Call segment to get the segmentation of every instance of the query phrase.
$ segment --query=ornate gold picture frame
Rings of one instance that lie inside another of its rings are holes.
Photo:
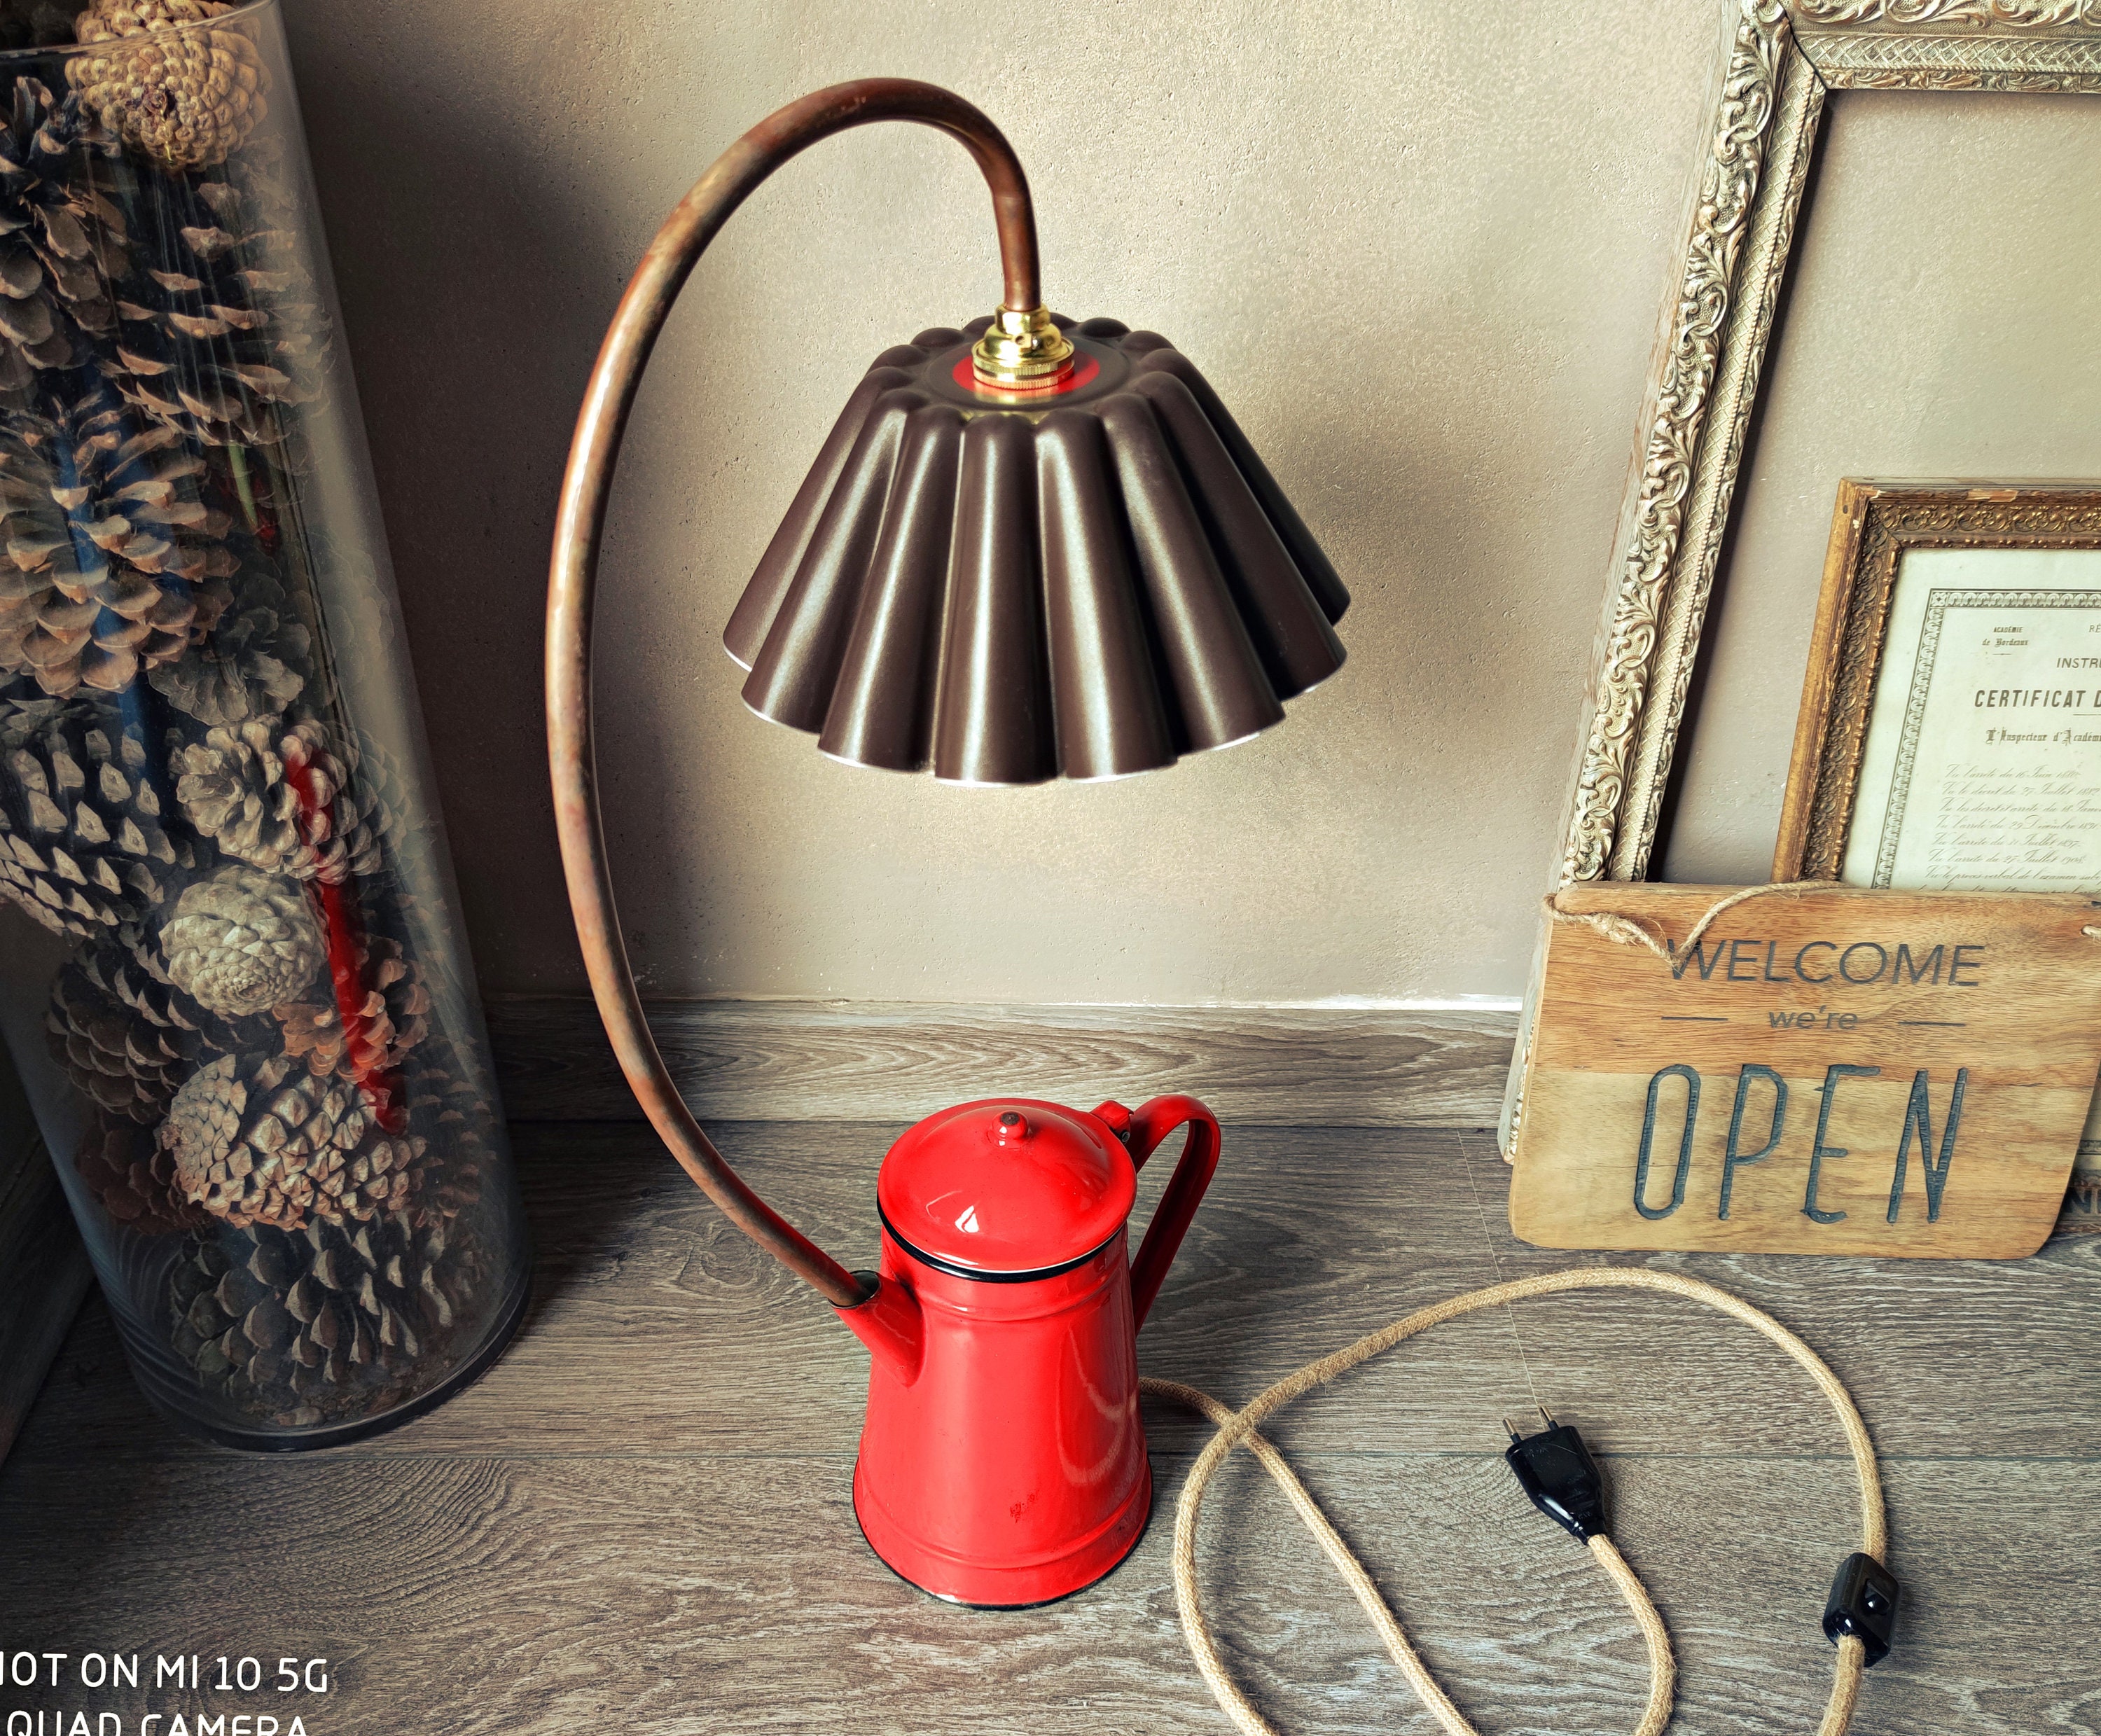
[[[1643,404],[1597,642],[1575,778],[1562,833],[1561,881],[1645,878],[1685,704],[1827,91],[1841,88],[2101,93],[2101,0],[1729,0],[1730,31],[1694,190],[1683,264],[1670,289]]]
[[[1771,874],[1774,881],[1851,878],[1843,872],[1872,709],[1886,673],[1883,667],[1892,597],[1907,554],[1931,550],[2101,550],[2101,488],[2081,484],[1882,483],[1848,479],[1840,484]]]

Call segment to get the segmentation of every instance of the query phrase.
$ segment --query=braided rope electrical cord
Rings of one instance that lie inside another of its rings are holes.
[[[1886,1517],[1876,1457],[1866,1426],[1846,1388],[1814,1350],[1780,1323],[1728,1292],[1676,1274],[1641,1268],[1600,1266],[1498,1283],[1447,1300],[1399,1320],[1285,1377],[1237,1412],[1195,1388],[1157,1378],[1141,1380],[1142,1391],[1186,1405],[1204,1415],[1218,1430],[1195,1462],[1178,1505],[1174,1540],[1174,1579],[1179,1615],[1197,1666],[1222,1708],[1247,1736],[1277,1736],[1227,1671],[1201,1607],[1196,1575],[1196,1533],[1199,1510],[1213,1475],[1235,1447],[1246,1447],[1277,1483],[1351,1589],[1418,1698],[1450,1736],[1480,1736],[1426,1668],[1373,1580],[1259,1425],[1287,1404],[1387,1349],[1448,1320],[1531,1296],[1581,1289],[1642,1288],[1687,1297],[1735,1318],[1778,1345],[1807,1371],[1838,1416],[1856,1464],[1860,1489],[1862,1553],[1880,1562],[1886,1550]],[[1608,1537],[1597,1534],[1586,1541],[1633,1613],[1647,1645],[1652,1675],[1648,1703],[1634,1736],[1660,1736],[1671,1716],[1676,1675],[1668,1634],[1651,1598]],[[1867,1656],[1862,1640],[1848,1633],[1838,1641],[1832,1690],[1817,1736],[1842,1736],[1851,1721]]]

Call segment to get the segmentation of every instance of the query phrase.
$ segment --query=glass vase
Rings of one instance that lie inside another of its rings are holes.
[[[524,1228],[449,866],[306,157],[276,0],[98,0],[85,11],[5,0],[0,70],[0,1019],[143,1389],[177,1424],[229,1445],[278,1451],[343,1442],[428,1409],[493,1358],[522,1312],[529,1279]]]

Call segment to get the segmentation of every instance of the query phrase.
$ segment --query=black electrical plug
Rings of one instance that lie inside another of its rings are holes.
[[[1603,1478],[1575,1427],[1559,1424],[1542,1408],[1540,1412],[1548,1427],[1526,1437],[1505,1420],[1512,1442],[1504,1456],[1533,1505],[1581,1540],[1606,1534],[1608,1529]]]

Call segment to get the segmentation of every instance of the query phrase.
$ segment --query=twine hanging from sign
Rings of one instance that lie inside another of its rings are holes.
[[[1579,913],[1561,909],[1557,892],[1546,896],[1543,906],[1551,920],[1557,924],[1586,926],[1615,943],[1643,946],[1669,965],[1676,962],[1665,939],[1650,931],[1652,925],[1633,917],[1611,912]],[[1741,889],[1719,899],[1700,917],[1682,944],[1689,950],[1704,936],[1710,925],[1728,911],[1752,899],[1769,895],[1789,896],[1840,888],[1843,883],[1826,879],[1767,884]],[[2101,930],[2089,927],[2084,933],[2101,937]]]
[[[1643,946],[1668,965],[1676,963],[1667,939],[1651,931],[1652,925],[1626,914],[1611,912],[1573,912],[1560,908],[1558,892],[1548,895],[1542,902],[1547,915],[1556,924],[1586,926],[1617,944]],[[1682,944],[1690,951],[1718,918],[1729,911],[1754,899],[1770,895],[1797,896],[1811,892],[1843,889],[1846,883],[1830,880],[1808,880],[1772,883],[1741,889],[1717,901],[1698,919]],[[2101,939],[2101,925],[2083,925],[2080,932],[2086,938]]]

